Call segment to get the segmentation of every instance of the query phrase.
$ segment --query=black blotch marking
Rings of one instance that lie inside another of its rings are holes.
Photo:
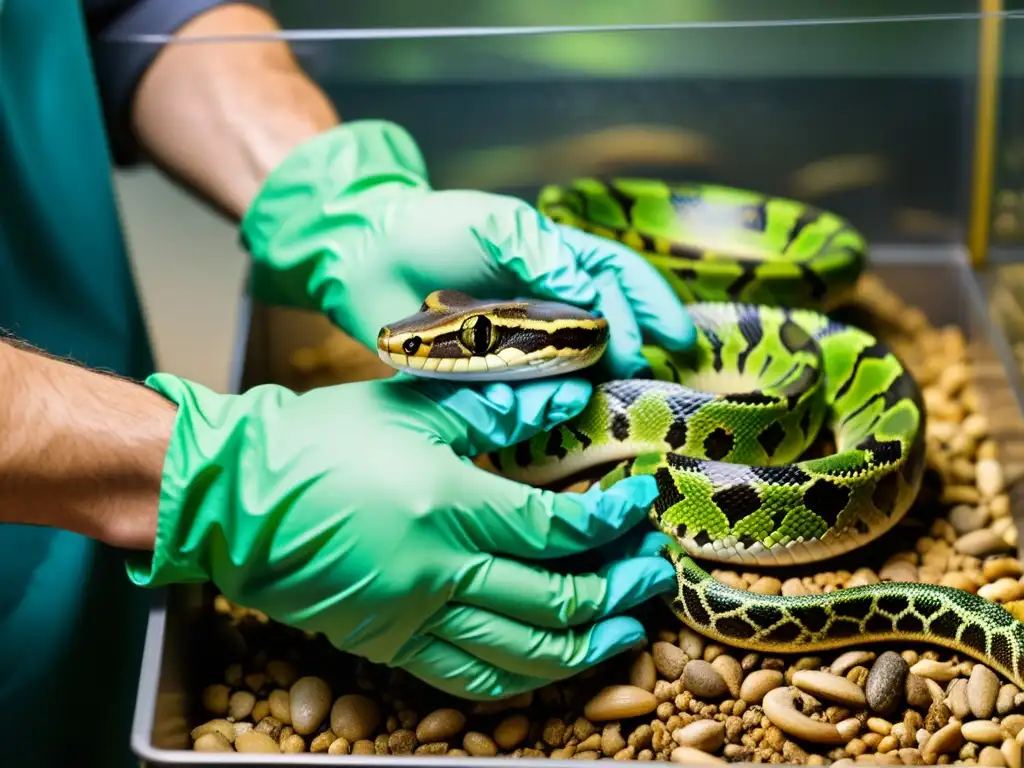
[[[701,460],[675,453],[668,453],[665,457],[666,461],[670,467],[682,470],[691,470],[698,469],[701,465]]]
[[[748,622],[740,618],[733,616],[716,619],[714,625],[714,629],[728,637],[738,639],[748,639],[754,635],[756,631],[755,627]]]
[[[904,596],[891,595],[887,595],[879,598],[877,602],[877,606],[880,610],[890,614],[898,614],[902,613],[909,608],[909,601]]]
[[[701,602],[698,591],[688,587],[683,587],[683,600],[686,611],[694,621],[702,625],[707,625],[711,618]]]
[[[707,531],[702,530],[693,537],[695,544],[702,547],[713,543],[713,540]]]
[[[801,369],[797,377],[788,383],[780,392],[790,398],[790,407],[792,408],[795,403],[799,398],[816,385],[821,376],[821,369],[806,364],[801,366]]]
[[[757,490],[747,484],[738,484],[721,488],[714,493],[712,500],[732,524],[736,523],[757,511],[761,507],[762,500]]]
[[[919,617],[913,614],[907,614],[899,618],[896,623],[896,631],[916,634],[924,632],[924,623]]]
[[[685,496],[680,492],[676,485],[668,468],[664,467],[659,467],[654,473],[658,494],[656,501],[656,507],[659,512],[663,512],[672,506],[684,500]]]
[[[497,452],[489,453],[489,457],[496,470],[500,472],[503,468],[502,465],[501,454]]]
[[[853,526],[856,532],[862,534],[868,534],[871,529],[869,525],[865,520],[859,518],[854,521]]]
[[[979,625],[971,623],[965,626],[962,631],[960,639],[962,643],[984,655],[987,651],[986,644],[986,633]]]
[[[741,266],[742,270],[741,274],[731,283],[725,289],[728,296],[734,301],[739,299],[743,291],[756,277],[756,267],[744,262]],[[745,350],[743,357],[747,354]]]
[[[709,590],[707,597],[708,604],[713,612],[717,614],[729,613],[738,610],[742,604],[738,599],[728,595],[727,591],[737,591],[724,585],[718,585],[716,589]]]
[[[895,473],[891,473],[878,480],[875,488],[872,493],[872,502],[876,509],[884,513],[890,513],[893,509],[898,497],[899,483],[898,477]]]
[[[862,450],[870,451],[872,455],[872,463],[880,465],[889,465],[896,464],[900,459],[902,455],[902,447],[899,441],[894,440],[886,441],[879,441],[872,435],[858,443],[856,448]]]
[[[799,422],[799,426],[803,434],[807,436],[811,428],[811,410],[809,407],[803,414]]]
[[[751,352],[761,343],[764,333],[759,312],[754,311],[747,313],[742,313],[738,322],[738,328],[746,343],[746,347],[738,354],[737,363],[739,371],[745,371],[747,360]],[[744,270],[744,275],[727,289],[731,295],[738,296],[741,289],[749,282],[748,273],[752,279],[755,270]],[[734,294],[733,291],[737,283],[744,282]]]
[[[748,392],[727,394],[720,397],[721,401],[745,405],[753,405],[757,406],[772,405],[777,403],[778,399],[762,392],[755,392]]]
[[[866,360],[877,359],[882,359],[889,354],[888,348],[879,341],[874,344],[866,347],[859,352],[853,364],[849,370],[849,374],[837,391],[835,397],[835,401],[839,400],[849,391],[857,377],[861,366]]]
[[[817,632],[823,629],[828,622],[829,614],[824,608],[817,606],[807,606],[809,607],[795,608],[790,611],[792,615],[812,632]]]
[[[812,351],[816,348],[817,344],[813,337],[808,332],[788,318],[780,325],[778,334],[780,340],[785,348],[792,354],[802,351]]]
[[[865,623],[865,632],[872,634],[880,634],[892,631],[892,621],[884,616],[876,613],[869,617]]]
[[[787,236],[787,240],[783,248],[783,253],[794,243],[805,228],[817,221],[820,216],[820,211],[814,208],[806,208],[799,216],[796,220]]]
[[[562,437],[562,429],[554,429],[548,435],[547,442],[545,448],[546,454],[562,459],[567,455],[567,451],[563,444]]]
[[[1024,674],[1024,655],[1019,656],[1016,660],[1016,664],[1013,663],[1013,656],[1009,641],[1002,635],[996,634],[992,638],[990,657],[1004,667],[1014,669],[1019,680]]]
[[[913,604],[914,610],[925,618],[929,619],[937,615],[944,607],[941,601],[934,598],[922,597],[916,597]]]
[[[755,466],[747,467],[748,471],[761,481],[772,484],[799,485],[807,482],[810,478],[808,474],[795,465],[760,467]]]
[[[870,597],[857,597],[838,601],[834,604],[832,610],[834,615],[840,617],[846,617],[860,619],[866,615],[871,606],[872,600]]]
[[[763,639],[768,642],[790,643],[798,639],[802,633],[802,629],[796,622],[788,621],[775,627],[765,634]]]
[[[957,614],[951,611],[946,611],[935,617],[928,626],[933,633],[946,638],[955,639],[961,620]]]
[[[719,461],[725,458],[732,450],[735,443],[733,435],[723,428],[719,427],[714,430],[705,438],[703,447],[706,457],[712,460]]]
[[[804,494],[803,502],[806,508],[820,517],[830,526],[835,524],[838,517],[848,504],[850,496],[850,490],[829,480],[819,479],[812,484]]]
[[[666,434],[665,439],[671,448],[677,449],[685,445],[687,437],[687,425],[685,420],[681,418],[673,422]]]
[[[765,605],[754,605],[749,608],[746,613],[750,622],[762,630],[766,630],[782,620],[784,613],[779,609]]]
[[[698,278],[697,273],[693,268],[687,267],[676,267],[671,270],[674,275],[684,281],[692,281]],[[676,256],[681,254],[672,254]]]
[[[516,445],[514,453],[517,465],[521,467],[525,467],[529,465],[532,460],[531,441],[526,440]]]
[[[774,456],[775,452],[786,436],[785,430],[778,422],[774,422],[763,430],[758,436],[757,440],[765,452],[768,457]]]
[[[669,245],[669,253],[673,256],[683,259],[692,261],[696,261],[704,258],[706,250],[689,244],[675,242]],[[653,250],[653,238],[649,249]]]
[[[584,448],[589,447],[592,442],[591,438],[582,431],[567,425],[563,427],[571,433]]]
[[[832,622],[827,633],[829,637],[838,638],[850,637],[860,634],[861,630],[860,623],[849,619],[837,619]]]
[[[812,298],[816,301],[822,300],[827,291],[827,286],[818,274],[811,268],[805,264],[794,262],[801,272],[801,276],[811,291]]]
[[[616,413],[613,417],[611,425],[611,429],[612,435],[616,440],[624,442],[629,438],[630,425],[629,420],[624,413]]]

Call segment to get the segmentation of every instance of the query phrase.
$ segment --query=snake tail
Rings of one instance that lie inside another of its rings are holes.
[[[714,579],[683,551],[669,550],[678,576],[678,591],[670,600],[671,611],[686,625],[705,636],[729,645],[755,651],[803,653],[869,643],[919,641],[961,652],[989,666],[1020,687],[1024,687],[1024,625],[1001,606],[969,592],[953,588],[921,583],[891,582],[852,587],[824,594],[789,597],[759,594],[731,587]]]
[[[866,265],[867,240],[843,217],[794,200],[718,185],[693,183],[673,184],[651,179],[607,179],[581,178],[565,186],[551,185],[540,190],[537,208],[554,221],[618,241],[643,254],[686,302],[722,301],[807,308],[829,308],[846,299]]]

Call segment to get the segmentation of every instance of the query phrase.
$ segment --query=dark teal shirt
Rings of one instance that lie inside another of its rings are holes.
[[[127,113],[137,82],[158,51],[155,47],[103,42],[104,32],[173,32],[199,12],[226,0],[92,0],[0,0],[0,328],[49,352],[140,379],[155,368],[115,206],[111,173],[112,157],[131,161],[137,154],[128,129]],[[133,765],[129,737],[149,593],[131,586],[126,577],[120,553],[69,533],[28,526],[0,525],[0,707],[7,736],[0,738],[0,766],[102,765],[106,768]]]

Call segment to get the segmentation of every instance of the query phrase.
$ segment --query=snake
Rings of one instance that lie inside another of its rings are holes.
[[[843,217],[794,200],[713,184],[587,178],[541,189],[537,209],[557,225],[580,229],[631,248],[662,275],[683,302],[697,332],[693,346],[682,353],[646,342],[641,350],[652,371],[649,378],[599,380],[585,408],[573,418],[489,455],[494,472],[542,488],[597,471],[604,490],[631,476],[652,475],[658,492],[648,512],[652,525],[670,538],[664,553],[675,569],[677,589],[664,597],[674,615],[696,633],[731,646],[760,652],[805,653],[870,643],[920,642],[950,649],[981,661],[1024,689],[1024,624],[1002,606],[964,590],[934,584],[884,581],[800,596],[761,594],[731,586],[711,576],[697,561],[756,567],[814,564],[870,545],[902,521],[920,492],[925,468],[926,415],[920,387],[893,351],[869,332],[833,317],[867,266],[866,239]],[[601,315],[566,303],[533,299],[482,299],[442,287],[428,295],[417,313],[379,329],[376,352],[386,364],[417,377],[473,382],[520,381],[567,374],[597,365],[609,346],[609,325]],[[827,428],[835,443],[831,454],[807,455]]]

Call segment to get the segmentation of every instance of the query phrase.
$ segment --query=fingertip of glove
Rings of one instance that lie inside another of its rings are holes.
[[[590,643],[585,659],[586,665],[593,665],[607,660],[621,653],[641,646],[647,639],[645,631],[641,623],[632,617],[616,616],[602,621],[595,625],[591,634]]]

